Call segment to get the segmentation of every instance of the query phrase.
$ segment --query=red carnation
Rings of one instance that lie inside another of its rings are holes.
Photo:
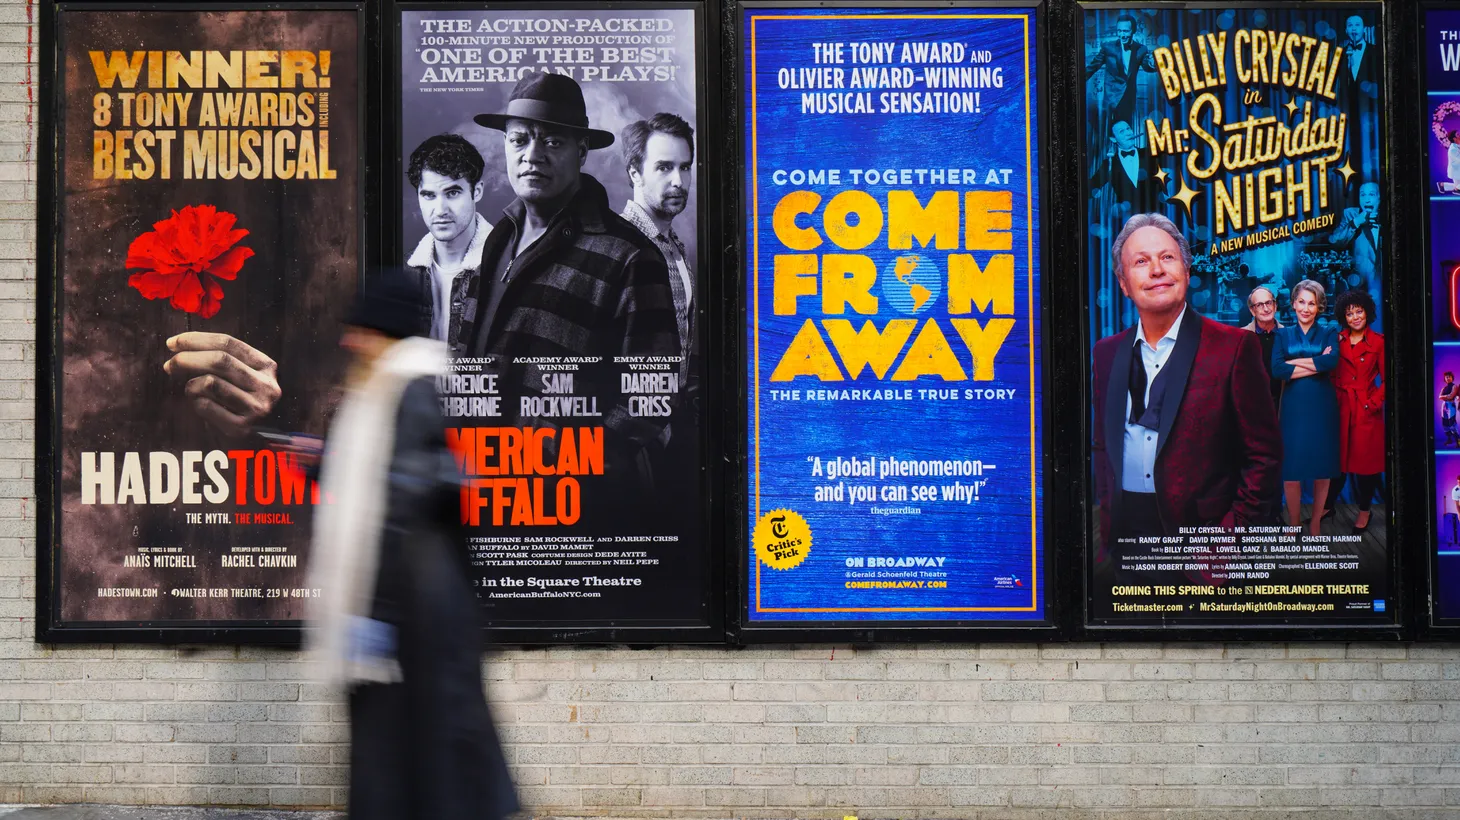
[[[126,269],[143,269],[129,277],[128,284],[148,299],[168,298],[175,309],[209,318],[219,311],[224,294],[219,280],[234,280],[246,259],[255,254],[250,248],[233,246],[248,234],[247,230],[233,229],[237,216],[210,205],[199,205],[172,212],[172,217],[154,224],[153,230],[137,237],[129,247],[125,264]]]

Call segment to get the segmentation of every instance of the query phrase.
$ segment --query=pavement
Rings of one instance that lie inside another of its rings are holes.
[[[82,805],[64,805],[60,806],[0,806],[0,820],[343,820],[344,814],[333,812],[256,810],[252,809],[132,807],[128,806]]]

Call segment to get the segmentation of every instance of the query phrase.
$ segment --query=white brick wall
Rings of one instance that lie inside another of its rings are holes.
[[[1094,818],[1289,816],[1290,810],[1328,807],[1307,818],[1460,817],[1460,648],[1451,645],[1277,644],[888,647],[778,647],[738,651],[711,649],[513,651],[488,663],[486,676],[524,797],[539,813],[636,817],[840,817],[1003,818]],[[332,693],[307,681],[297,657],[285,652],[233,648],[41,647],[32,643],[36,552],[34,512],[35,167],[28,3],[0,0],[0,802],[85,802],[338,806],[344,801],[346,713]]]

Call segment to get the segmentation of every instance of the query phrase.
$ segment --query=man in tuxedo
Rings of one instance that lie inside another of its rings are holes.
[[[1142,44],[1133,40],[1135,24],[1134,17],[1122,14],[1117,21],[1117,43],[1103,43],[1097,53],[1087,64],[1086,75],[1087,81],[1103,68],[1106,74],[1104,89],[1105,110],[1110,112],[1112,119],[1134,124],[1135,116],[1136,71],[1156,72],[1156,68],[1153,54]]]
[[[1227,528],[1263,522],[1279,487],[1281,440],[1258,335],[1202,317],[1186,304],[1191,262],[1189,246],[1172,221],[1158,213],[1132,215],[1114,242],[1112,256],[1121,292],[1133,302],[1140,320],[1136,326],[1098,341],[1093,352],[1093,464],[1101,513],[1101,543],[1119,579],[1121,557],[1143,553],[1138,538],[1179,535],[1179,527],[1216,526]]]
[[[1366,42],[1366,26],[1362,17],[1356,14],[1348,17],[1345,23],[1346,40],[1342,44],[1344,51],[1344,64],[1339,70],[1340,95],[1362,93],[1372,98],[1378,94],[1378,81],[1381,69],[1381,60],[1377,46]]]
[[[1380,187],[1377,182],[1364,182],[1360,188],[1359,198],[1360,208],[1346,208],[1337,226],[1328,239],[1334,246],[1352,249],[1354,270],[1361,280],[1355,287],[1366,287],[1376,306],[1382,304],[1383,236],[1379,217]],[[1381,316],[1375,316],[1372,328],[1377,332],[1382,332]]]
[[[1156,159],[1138,148],[1135,131],[1127,121],[1119,120],[1112,127],[1112,146],[1089,179],[1092,192],[1108,185],[1113,193],[1115,201],[1130,205],[1138,212],[1154,211],[1162,202],[1163,185],[1155,175],[1161,169]]]
[[[1354,14],[1346,18],[1342,62],[1338,70],[1338,98],[1348,117],[1348,160],[1352,167],[1360,171],[1371,172],[1378,168],[1375,159],[1367,156],[1366,131],[1378,128],[1378,105],[1381,94],[1383,63],[1381,42],[1377,41],[1370,43],[1367,36],[1368,28],[1360,15]]]

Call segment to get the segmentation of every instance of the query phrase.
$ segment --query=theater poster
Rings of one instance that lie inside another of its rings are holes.
[[[1042,408],[1038,35],[1031,9],[904,7],[746,7],[741,21],[746,313],[745,354],[749,409],[745,612],[750,623],[1037,623],[1045,617]]]
[[[155,9],[69,4],[55,10],[54,82],[47,82],[54,149],[41,239],[52,375],[49,392],[52,461],[41,480],[51,514],[43,577],[50,576],[50,638],[76,628],[119,626],[177,627],[274,625],[302,618],[307,600],[329,592],[306,585],[307,550],[317,489],[292,460],[269,449],[270,434],[324,431],[342,364],[336,322],[354,295],[360,263],[360,10],[343,5],[287,10]]]
[[[1427,9],[1423,25],[1425,126],[1427,207],[1432,316],[1431,428],[1434,453],[1434,526],[1437,534],[1432,577],[1432,618],[1438,623],[1460,623],[1460,427],[1456,423],[1460,400],[1460,322],[1460,238],[1453,229],[1460,217],[1460,10]]]
[[[1084,252],[1089,310],[1091,530],[1087,584],[1089,622],[1100,625],[1353,625],[1394,623],[1385,446],[1386,378],[1384,271],[1388,227],[1383,132],[1385,58],[1379,5],[1347,4],[1341,7],[1097,7],[1084,10]]]
[[[434,295],[429,333],[449,344],[455,358],[442,387],[448,439],[467,482],[461,503],[478,595],[493,627],[691,627],[704,624],[712,609],[708,540],[704,534],[701,432],[705,409],[701,360],[704,308],[700,170],[706,141],[699,98],[697,9],[619,4],[610,9],[586,5],[528,9],[406,8],[400,14],[400,262],[420,276]]]

